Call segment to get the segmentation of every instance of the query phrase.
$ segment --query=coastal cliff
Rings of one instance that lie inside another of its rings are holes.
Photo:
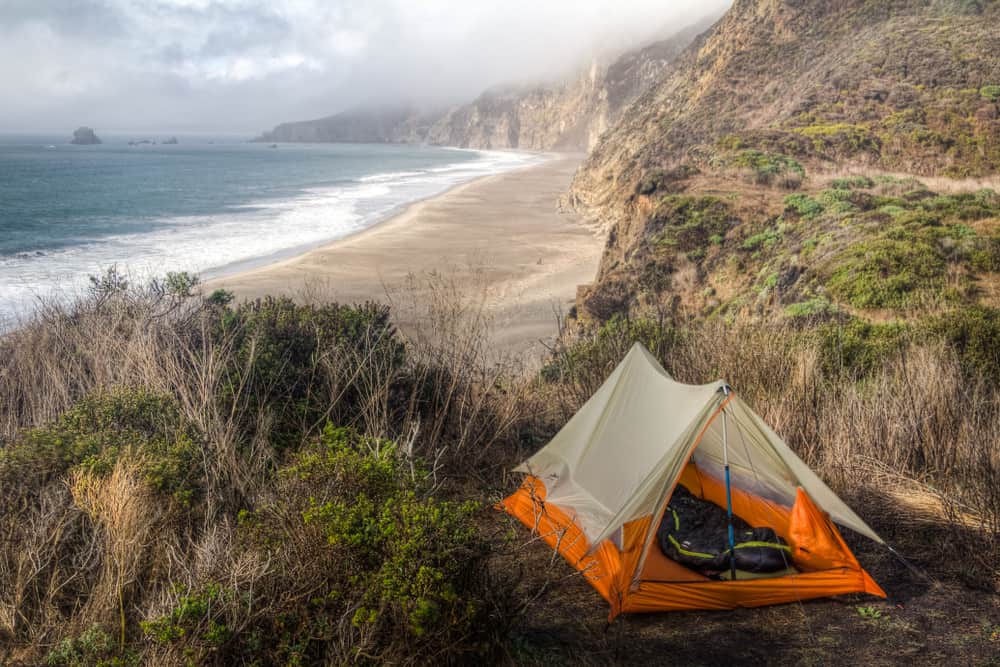
[[[600,321],[625,313],[665,307],[686,317],[773,313],[850,314],[864,321],[887,315],[913,318],[945,308],[999,305],[989,285],[1000,266],[1000,197],[981,182],[961,179],[990,177],[1000,167],[1000,37],[994,27],[1000,16],[998,3],[917,0],[875,3],[858,0],[836,3],[807,0],[738,0],[724,18],[690,47],[600,140],[575,178],[566,202],[604,227],[610,234],[597,280],[580,294],[578,313]]]
[[[626,108],[662,76],[676,56],[702,31],[712,24],[707,20],[680,31],[668,38],[626,53],[608,62],[593,61],[569,81],[523,86],[493,87],[468,104],[442,111],[426,111],[409,108],[351,110],[321,119],[281,124],[257,139],[263,142],[319,142],[424,143],[465,148],[582,151],[590,151],[604,131],[617,121]]]

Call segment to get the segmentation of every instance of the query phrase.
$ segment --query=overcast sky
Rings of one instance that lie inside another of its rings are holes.
[[[109,130],[191,130],[257,132],[281,122],[322,116],[353,106],[383,102],[434,105],[463,101],[494,84],[545,80],[585,63],[594,54],[663,37],[730,3],[724,0],[32,0],[0,0],[0,131],[71,130],[82,123]]]

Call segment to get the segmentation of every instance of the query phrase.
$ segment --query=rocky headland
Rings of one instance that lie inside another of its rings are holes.
[[[71,144],[80,145],[92,145],[101,144],[101,141],[92,128],[84,126],[82,126],[74,131],[73,138],[70,142]]]

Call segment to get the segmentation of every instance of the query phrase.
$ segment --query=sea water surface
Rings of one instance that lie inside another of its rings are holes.
[[[459,183],[541,160],[538,156],[512,152],[459,150],[421,146],[342,144],[253,144],[240,137],[177,136],[179,144],[159,144],[168,135],[102,135],[103,145],[73,146],[63,136],[0,136],[0,326],[16,321],[42,299],[71,298],[88,284],[88,278],[113,266],[133,279],[143,280],[172,271],[188,271],[208,278],[283,257],[364,230],[409,203],[439,193]],[[148,138],[158,144],[127,145]]]

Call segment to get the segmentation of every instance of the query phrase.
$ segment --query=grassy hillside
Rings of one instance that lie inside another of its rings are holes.
[[[970,312],[983,324],[994,321],[1000,195],[995,175],[1000,167],[1000,97],[994,94],[1000,79],[999,36],[992,28],[1000,8],[996,2],[790,2],[742,0],[677,62],[674,72],[643,96],[593,153],[573,184],[572,201],[608,226],[610,238],[597,281],[579,302],[581,319],[602,322],[617,314],[665,310],[685,318],[782,317],[877,323],[899,320],[910,330],[962,328]]]
[[[636,187],[657,170],[668,170],[693,158],[722,164],[740,160],[740,151],[749,149],[791,157],[809,166],[841,168],[849,164],[924,175],[977,176],[995,173],[1000,159],[996,86],[1000,85],[1000,37],[992,27],[1000,14],[998,3],[957,0],[851,0],[835,3],[815,1],[738,0],[728,14],[678,60],[672,72],[646,93],[596,149],[578,179],[573,194],[582,205],[615,208],[602,214],[616,219],[628,210]]]

